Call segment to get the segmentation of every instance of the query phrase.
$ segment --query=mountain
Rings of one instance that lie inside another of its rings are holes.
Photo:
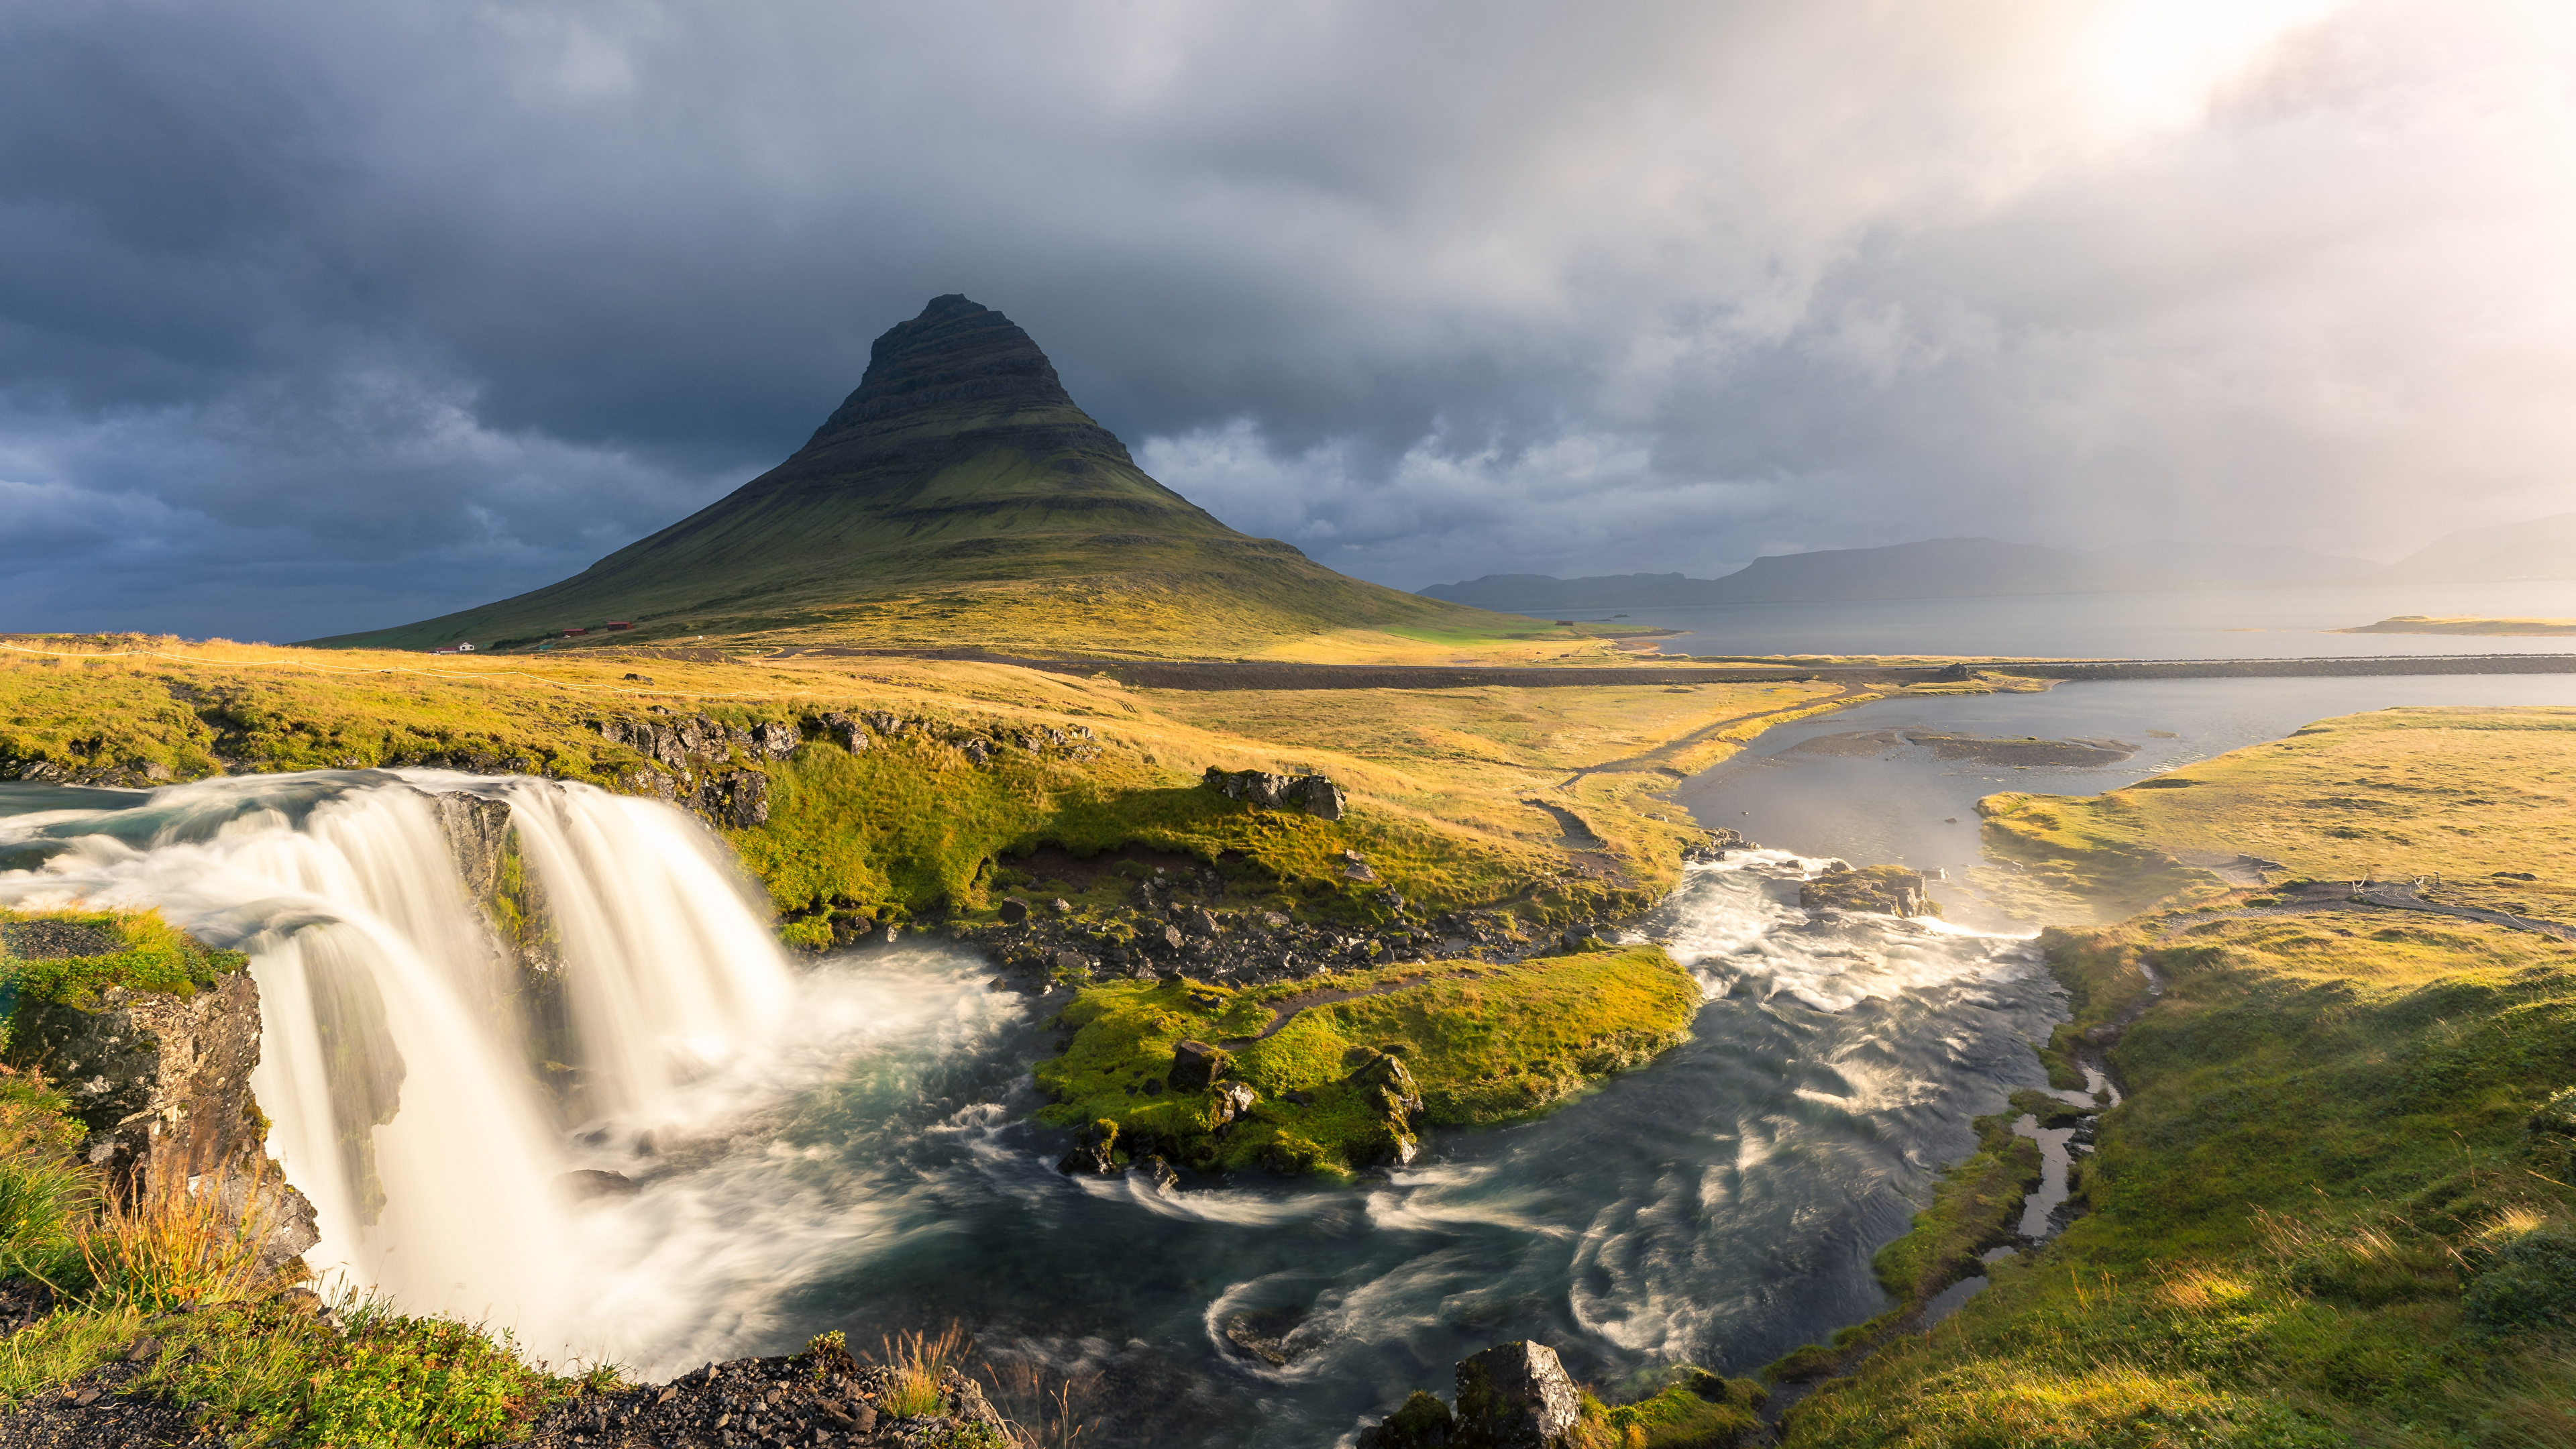
[[[1612,576],[1561,580],[1541,575],[1498,575],[1421,590],[1426,596],[1493,609],[1541,610],[1641,606],[1891,599],[2084,592],[2182,586],[2172,575],[2072,551],[1964,537],[1863,549],[1824,550],[1759,558],[1740,571],[1715,579],[1695,579],[1676,574]]]
[[[2202,540],[2163,540],[2114,546],[2092,552],[2091,556],[2179,576],[2184,587],[2280,587],[2355,582],[2371,578],[2386,566],[2367,560],[2288,547],[2223,544]]]
[[[2549,580],[2576,578],[2576,513],[2567,513],[2521,523],[2451,532],[2386,569],[2383,578],[2390,582],[2482,582],[2524,579]]]
[[[2294,549],[2199,543],[2141,543],[2093,552],[1961,537],[1863,549],[1823,550],[1759,558],[1743,569],[1716,579],[1693,579],[1677,573],[1565,578],[1525,574],[1495,575],[1420,590],[1427,596],[1484,608],[1530,611],[1723,604],[2032,595],[2291,585],[2359,579],[2381,568],[2367,561]]]
[[[1310,561],[1290,544],[1239,533],[1141,471],[1121,442],[1075,405],[1036,342],[1001,313],[949,294],[877,338],[860,385],[793,456],[701,511],[602,559],[576,576],[513,598],[418,623],[314,640],[320,646],[418,648],[470,641],[485,649],[523,644],[615,620],[634,624],[631,640],[699,634],[891,638],[936,643],[1097,642],[1180,648],[1210,638],[1233,645],[1336,628],[1417,625],[1483,631],[1528,626],[1342,576]]]

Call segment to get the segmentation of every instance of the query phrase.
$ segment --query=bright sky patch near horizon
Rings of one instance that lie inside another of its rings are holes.
[[[1404,588],[1491,572],[1721,574],[1761,553],[1973,534],[2080,547],[2195,535],[2393,559],[2441,532],[2576,509],[2576,10],[2538,0],[1852,3],[1251,7],[1173,0],[1095,6],[602,3],[488,6],[107,0],[0,15],[0,628],[133,627],[286,639],[405,621],[544,585],[718,497],[787,455],[858,380],[872,336],[953,290],[1020,321],[1148,470],[1240,529],[1289,539],[1331,566]]]

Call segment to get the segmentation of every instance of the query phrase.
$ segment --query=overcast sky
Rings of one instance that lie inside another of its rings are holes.
[[[409,620],[545,584],[723,494],[792,451],[859,378],[871,337],[949,290],[1008,312],[1151,472],[1241,529],[1290,539],[1334,567],[1405,588],[1492,572],[1726,571],[1761,553],[1971,534],[2080,546],[2198,533],[2393,558],[2437,532],[2576,508],[2576,9],[2558,0],[2141,0],[2137,3],[1292,4],[400,3],[85,0],[0,13],[0,628],[129,627],[285,639]]]

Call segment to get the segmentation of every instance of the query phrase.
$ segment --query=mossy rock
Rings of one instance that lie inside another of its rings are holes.
[[[2558,1090],[2529,1119],[2529,1130],[2536,1135],[2576,1138],[2576,1085]]]
[[[2562,1223],[2532,1229],[2500,1248],[2470,1282],[2464,1301],[2464,1316],[2471,1326],[2490,1335],[2576,1328],[2576,1229]]]
[[[2052,1130],[2073,1127],[2085,1117],[2095,1115],[2097,1110],[2093,1106],[2072,1104],[2050,1094],[2033,1089],[2025,1089],[2011,1094],[2009,1103],[2014,1112],[2032,1115],[2038,1128]]]
[[[1697,1370],[1694,1383],[1676,1383],[1650,1398],[1607,1410],[1606,1421],[1626,1449],[1727,1449],[1752,1441],[1764,1430],[1754,1407],[1767,1398],[1767,1391],[1750,1381],[1730,1381]]]

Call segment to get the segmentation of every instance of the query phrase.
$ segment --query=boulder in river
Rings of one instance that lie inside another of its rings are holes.
[[[1256,1092],[1249,1084],[1238,1081],[1228,1081],[1216,1085],[1211,1094],[1211,1111],[1212,1125],[1221,1127],[1238,1119],[1248,1112],[1256,1099]]]
[[[1530,1341],[1516,1341],[1491,1348],[1456,1364],[1457,1407],[1454,1412],[1431,1393],[1416,1391],[1385,1421],[1360,1431],[1357,1449],[1576,1449],[1581,1418],[1582,1397],[1552,1349]]]
[[[1829,863],[1824,874],[1800,886],[1800,905],[1808,909],[1880,913],[1902,917],[1937,917],[1941,914],[1939,905],[1929,896],[1924,875],[1894,865],[1877,865],[1855,870],[1838,861]]]
[[[1177,1188],[1179,1181],[1177,1170],[1160,1154],[1149,1154],[1138,1159],[1133,1165],[1135,1174],[1148,1186],[1158,1191],[1169,1192]]]
[[[602,1198],[634,1196],[642,1191],[641,1186],[621,1172],[599,1169],[579,1169],[561,1175],[557,1180],[558,1192],[570,1201],[584,1201]]]
[[[1465,1449],[1557,1449],[1568,1445],[1581,1413],[1581,1396],[1553,1349],[1527,1340],[1499,1345],[1457,1363],[1456,1431],[1450,1443]]]
[[[1080,1131],[1074,1148],[1059,1161],[1058,1172],[1068,1175],[1116,1175],[1122,1170],[1115,1160],[1114,1151],[1118,1130],[1117,1123],[1104,1120]]]

